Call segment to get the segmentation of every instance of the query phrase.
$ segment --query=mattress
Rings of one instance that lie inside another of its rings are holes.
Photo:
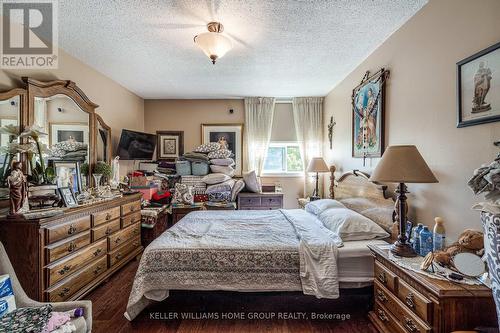
[[[341,288],[357,288],[369,285],[373,282],[374,276],[374,260],[370,250],[368,249],[367,245],[388,244],[382,240],[362,240],[360,241],[352,241],[344,242],[344,246],[338,249],[338,276]]]

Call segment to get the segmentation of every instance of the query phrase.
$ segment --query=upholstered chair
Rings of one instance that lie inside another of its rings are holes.
[[[17,308],[26,307],[40,307],[46,304],[35,301],[29,298],[20,284],[2,243],[0,243],[0,275],[8,274],[10,276],[13,290],[15,295],[15,299]],[[77,329],[76,333],[84,333],[91,332],[92,324],[92,303],[89,301],[72,301],[70,302],[62,302],[50,303],[53,311],[62,312],[68,311],[80,307],[84,309],[84,317],[75,318],[71,321]]]

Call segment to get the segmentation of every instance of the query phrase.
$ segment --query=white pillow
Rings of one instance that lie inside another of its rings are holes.
[[[374,222],[358,213],[347,208],[329,208],[320,213],[318,217],[321,222],[323,223],[326,228],[339,235],[343,241],[378,239],[389,237],[389,234]]]
[[[210,168],[213,173],[222,173],[227,175],[231,177],[233,177],[235,173],[235,170],[230,166],[211,165],[210,164]]]
[[[231,179],[231,177],[227,175],[220,173],[212,173],[203,177],[201,181],[205,183],[210,185],[214,184],[218,184],[226,181],[230,179]]]
[[[239,179],[240,180],[237,180],[233,187],[231,196],[233,197],[231,198],[233,202],[236,201],[237,195],[242,191],[245,186],[245,184],[243,180]]]
[[[340,202],[336,200],[332,199],[322,199],[318,200],[312,201],[305,205],[305,210],[310,213],[315,215],[319,215],[320,214],[325,210],[329,208],[345,208],[345,206]]]
[[[246,187],[246,188],[249,192],[260,193],[261,191],[261,186],[256,174],[255,171],[248,171],[250,172],[243,173],[243,179],[245,183]]]

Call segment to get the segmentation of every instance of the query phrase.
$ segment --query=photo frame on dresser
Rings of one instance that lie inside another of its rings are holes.
[[[157,139],[157,146],[156,150],[157,156],[157,160],[162,161],[174,161],[178,158],[183,155],[184,151],[184,131],[156,131]]]
[[[57,161],[53,160],[52,163],[56,176],[57,186],[61,188],[70,187],[74,193],[80,193],[82,190],[82,178],[80,168],[80,161]]]
[[[499,42],[457,63],[457,128],[499,121],[500,119],[500,42]]]
[[[74,207],[78,206],[78,204],[75,196],[73,190],[69,187],[62,187],[58,189],[63,202],[65,207]]]
[[[201,126],[202,144],[213,142],[218,142],[232,152],[231,158],[233,158],[235,162],[235,175],[240,177],[242,173],[243,157],[243,124],[202,124]]]
[[[385,83],[389,76],[389,70],[382,68],[372,75],[367,71],[358,86],[353,89],[352,96],[352,157],[359,158],[381,157],[384,151],[385,127]]]

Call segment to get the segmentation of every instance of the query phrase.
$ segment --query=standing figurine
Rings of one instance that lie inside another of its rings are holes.
[[[110,181],[111,189],[115,190],[118,189],[120,183],[119,168],[119,156],[117,156],[113,159],[112,164],[112,177]]]
[[[27,185],[27,181],[21,169],[21,162],[17,161],[12,161],[11,172],[7,179],[8,184],[10,192],[10,205],[9,216],[15,216],[23,213],[29,210],[27,194],[28,192]]]

